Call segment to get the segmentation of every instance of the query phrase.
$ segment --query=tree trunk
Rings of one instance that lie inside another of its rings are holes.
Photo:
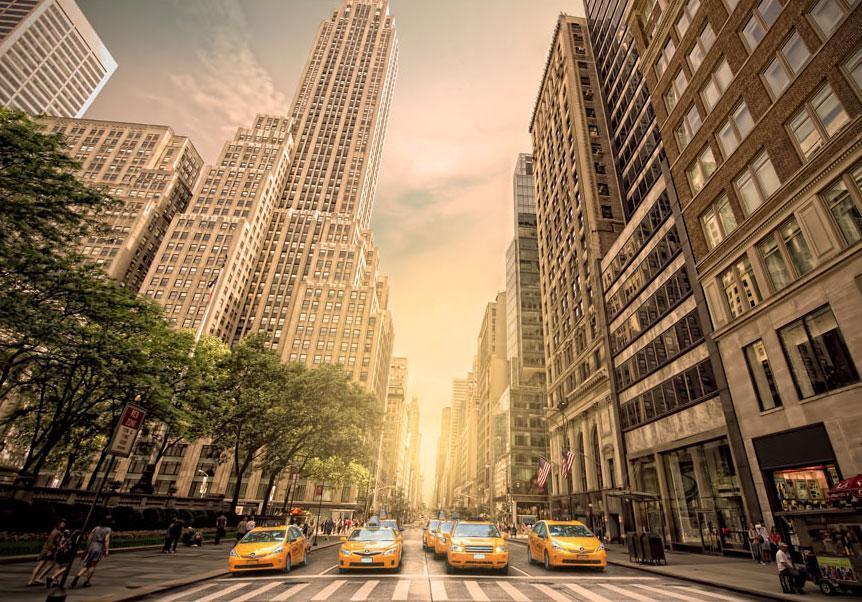
[[[236,478],[230,509],[232,513],[236,513],[236,507],[238,506],[239,494],[244,475],[252,458],[252,453],[249,453],[241,465],[240,462],[238,450],[235,450],[234,463],[234,471]]]
[[[74,463],[77,458],[77,454],[68,454],[67,458],[67,462],[65,467],[61,481],[60,480],[59,488],[66,488],[68,485]]]
[[[262,507],[261,514],[266,515],[268,509],[269,503],[270,494],[274,486],[275,481],[277,478],[277,473],[273,473],[269,478],[264,498]]]
[[[84,487],[84,490],[88,491],[92,490],[93,487],[97,481],[98,474],[108,454],[108,449],[106,445],[103,449],[100,455],[95,468],[89,477]]]

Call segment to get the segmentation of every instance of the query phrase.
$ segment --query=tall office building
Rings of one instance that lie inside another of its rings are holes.
[[[551,460],[556,464],[551,481],[551,501],[554,514],[614,524],[618,521],[605,492],[620,482],[619,445],[608,365],[608,350],[599,262],[611,246],[623,224],[624,213],[613,171],[614,157],[599,96],[600,82],[584,19],[561,15],[554,33],[531,124],[536,192],[539,267],[551,444]],[[577,455],[571,474],[560,475],[559,461],[569,449]]]
[[[699,277],[715,329],[711,336],[720,351],[744,446],[738,457],[751,465],[761,517],[783,529],[795,513],[812,513],[827,504],[825,492],[839,480],[862,472],[860,377],[862,370],[862,119],[862,50],[859,43],[862,15],[856,0],[746,0],[718,2],[681,2],[635,2],[627,21],[643,60],[646,83],[653,91],[656,120],[663,138]],[[726,493],[730,475],[698,463],[699,453],[670,453],[673,466],[686,462],[693,479],[711,473],[713,488]],[[678,526],[691,541],[698,538],[697,523]],[[803,547],[809,534],[797,533]]]
[[[452,470],[453,477],[450,481],[453,507],[465,509],[476,508],[480,502],[479,493],[477,489],[478,463],[478,420],[477,391],[474,373],[470,372],[463,378],[453,379],[452,396],[453,404],[458,403],[462,408],[461,431],[453,436],[457,438],[457,451],[455,463]],[[475,367],[477,358],[473,358]]]
[[[413,397],[407,405],[406,411],[407,417],[407,429],[406,460],[404,470],[404,479],[406,495],[409,507],[413,511],[419,510],[423,503],[423,474],[421,468],[421,434],[420,430],[421,422],[420,406],[417,398]]]
[[[176,135],[170,127],[120,122],[83,119],[45,117],[39,120],[45,130],[62,135],[68,146],[68,153],[82,164],[80,176],[87,184],[106,187],[108,193],[120,201],[119,205],[102,216],[106,230],[81,241],[81,252],[94,262],[101,265],[110,277],[136,291],[140,288],[173,218],[187,208],[203,164],[202,159],[188,138]]]
[[[545,406],[544,347],[543,343],[535,194],[532,155],[520,154],[513,175],[514,237],[507,251],[505,264],[506,280],[505,306],[506,358],[508,362],[508,386],[495,401],[492,421],[495,515],[514,523],[527,517],[547,516],[545,488],[538,488],[533,480],[539,458],[548,458],[548,435]]]
[[[451,421],[451,408],[448,405],[441,410],[441,424],[436,453],[435,474],[435,480],[433,494],[433,502],[435,509],[447,509],[453,501],[448,498],[448,484],[450,475],[449,456],[449,450],[451,433],[450,429]]]
[[[404,480],[405,468],[407,461],[406,450],[408,433],[407,428],[407,403],[406,392],[408,363],[406,358],[393,357],[390,366],[388,387],[384,412],[380,456],[378,462],[379,467],[376,487],[388,491],[381,491],[380,500],[390,499],[395,492],[406,493],[406,484]]]
[[[0,0],[0,103],[25,111],[33,115],[44,114],[65,117],[81,117],[116,69],[117,64],[74,0]]]

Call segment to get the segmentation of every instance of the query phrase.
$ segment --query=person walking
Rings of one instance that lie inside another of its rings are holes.
[[[169,533],[171,538],[170,553],[176,553],[177,546],[182,534],[184,526],[184,521],[178,518],[172,524],[169,528]]]
[[[89,587],[97,565],[101,560],[109,555],[111,530],[110,526],[111,518],[109,515],[104,521],[97,521],[96,526],[89,534],[88,542],[83,559],[83,566],[75,576],[71,584],[71,588],[77,587],[80,577],[86,577],[81,587]]]
[[[237,526],[236,537],[236,541],[237,543],[244,537],[248,530],[247,526],[248,524],[248,516],[243,516]]]
[[[759,564],[763,564],[762,559],[762,553],[760,537],[756,528],[755,525],[750,525],[747,534],[751,553],[754,560]]]
[[[756,523],[755,528],[760,539],[761,547],[761,558],[762,564],[768,564],[772,562],[771,545],[769,539],[769,531],[764,524]]]
[[[55,556],[58,544],[66,525],[65,520],[59,520],[48,536],[39,554],[36,566],[32,572],[30,580],[27,585],[30,586],[42,585],[44,576],[52,569],[55,564]]]
[[[777,527],[773,525],[770,531],[768,540],[769,539],[772,548],[776,551],[776,555],[780,544],[782,540],[781,536],[777,529]]]
[[[73,532],[66,528],[58,541],[57,548],[55,555],[55,569],[53,574],[47,576],[46,581],[46,587],[50,588],[55,586],[64,572],[69,568],[74,558],[73,549],[74,542],[81,532],[77,530]]]
[[[225,536],[226,532],[227,517],[222,513],[216,518],[216,528],[215,541],[214,539],[216,545],[220,544],[221,538]]]

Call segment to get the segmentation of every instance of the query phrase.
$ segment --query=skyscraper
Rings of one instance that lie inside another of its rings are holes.
[[[383,500],[390,498],[395,491],[403,493],[407,490],[404,478],[405,471],[407,438],[407,403],[406,392],[408,365],[407,358],[393,357],[391,361],[387,394],[383,418],[383,425],[378,462],[377,489],[389,488],[388,492],[382,492],[379,497]]]
[[[450,466],[448,462],[449,458],[449,450],[451,433],[450,429],[451,421],[451,407],[447,406],[441,410],[441,427],[437,445],[435,469],[435,479],[433,495],[433,503],[436,509],[447,509],[453,503],[448,497],[447,486],[448,488]]]
[[[43,114],[65,117],[81,117],[116,69],[117,64],[74,0],[0,0],[0,103],[20,109],[34,115]]]
[[[204,162],[189,139],[175,134],[170,127],[120,122],[83,119],[44,117],[39,121],[46,130],[62,135],[68,146],[68,153],[82,164],[80,177],[89,184],[102,186],[122,204],[104,213],[102,221],[108,230],[82,240],[81,252],[94,262],[101,265],[110,277],[137,291],[142,284],[174,216],[186,210]]]

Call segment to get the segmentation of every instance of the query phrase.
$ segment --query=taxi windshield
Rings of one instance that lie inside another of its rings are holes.
[[[428,529],[433,531],[434,530],[439,526],[440,522],[439,520],[433,520],[429,522]]]
[[[453,524],[452,522],[442,522],[440,523],[438,528],[438,532],[447,532],[451,531]]]
[[[396,530],[398,529],[397,521],[393,520],[385,520],[381,522],[382,526]]]
[[[593,533],[584,525],[549,525],[549,531],[551,536],[558,537],[594,537]]]
[[[240,543],[246,544],[249,543],[273,543],[282,542],[285,537],[285,530],[265,530],[263,531],[252,531],[246,534],[242,539]]]
[[[363,529],[355,529],[348,539],[351,541],[393,541],[395,538],[394,533],[391,529],[387,528],[371,529],[363,528]]]
[[[453,533],[453,537],[481,537],[498,538],[500,537],[500,533],[496,526],[489,524],[458,524]]]

